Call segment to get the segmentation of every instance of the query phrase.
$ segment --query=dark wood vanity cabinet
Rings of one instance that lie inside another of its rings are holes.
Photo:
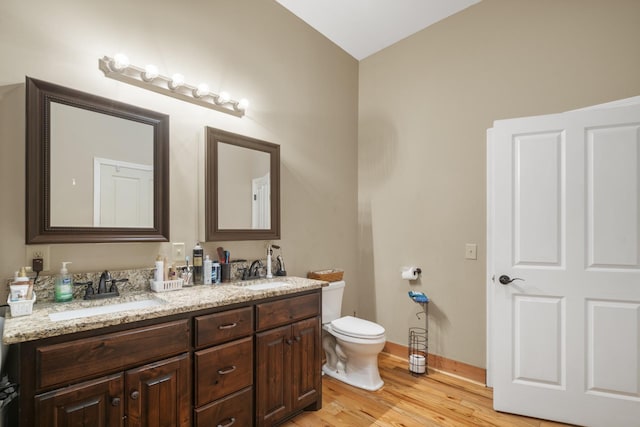
[[[321,408],[321,381],[320,298],[319,294],[310,294],[256,305],[257,329],[263,331],[256,334],[256,426],[273,426],[305,408],[316,409]]]
[[[221,426],[271,426],[282,422],[303,409],[319,409],[321,405],[320,290],[279,297],[256,303],[239,304],[230,309],[219,308],[140,322],[133,326],[124,324],[103,329],[25,342],[13,347],[19,361],[13,371],[20,385],[18,422],[9,425],[25,427],[74,427]]]
[[[187,319],[155,325],[52,344],[35,345],[32,349],[36,361],[35,394],[33,398],[33,421],[29,420],[29,414],[22,410],[23,425],[70,427],[74,426],[122,426],[135,427],[158,426],[160,420],[173,426],[186,427],[191,426],[191,357],[189,351],[189,323]],[[90,375],[102,375],[95,379],[81,381]],[[22,398],[21,405],[28,406],[29,402]],[[28,385],[22,393],[30,394]],[[57,387],[50,391],[42,391],[52,387]],[[24,346],[27,352],[30,346]]]
[[[195,410],[195,426],[201,427],[214,426],[251,426],[253,419],[253,378],[254,374],[253,319],[253,306],[196,317],[195,324],[196,343],[198,347],[211,346],[198,350],[194,353],[195,367]]]

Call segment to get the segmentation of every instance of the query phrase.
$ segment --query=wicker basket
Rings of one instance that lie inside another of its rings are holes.
[[[309,272],[307,276],[308,278],[330,282],[342,281],[343,277],[344,271],[339,269],[330,269],[328,270],[324,270]]]

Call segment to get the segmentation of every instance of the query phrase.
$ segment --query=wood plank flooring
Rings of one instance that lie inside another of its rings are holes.
[[[347,426],[352,427],[376,426],[409,427],[451,426],[546,427],[568,426],[564,424],[497,412],[492,409],[492,390],[481,385],[433,371],[427,376],[412,376],[407,369],[407,363],[404,359],[381,352],[379,359],[379,370],[385,384],[379,391],[371,392],[352,387],[327,376],[323,376],[323,407],[320,411],[304,413],[287,422],[282,426],[291,427]]]

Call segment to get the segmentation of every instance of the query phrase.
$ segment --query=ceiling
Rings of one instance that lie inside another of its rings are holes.
[[[443,19],[479,2],[481,0],[275,0],[359,61]]]

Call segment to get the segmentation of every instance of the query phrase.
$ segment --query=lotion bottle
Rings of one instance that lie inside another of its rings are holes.
[[[158,255],[155,262],[154,277],[154,281],[157,282],[162,282],[164,279],[164,265],[163,258],[159,255]]]
[[[69,273],[66,265],[72,262],[61,262],[62,266],[59,274],[56,279],[54,291],[54,298],[56,302],[65,302],[73,300],[73,286],[72,277]]]

